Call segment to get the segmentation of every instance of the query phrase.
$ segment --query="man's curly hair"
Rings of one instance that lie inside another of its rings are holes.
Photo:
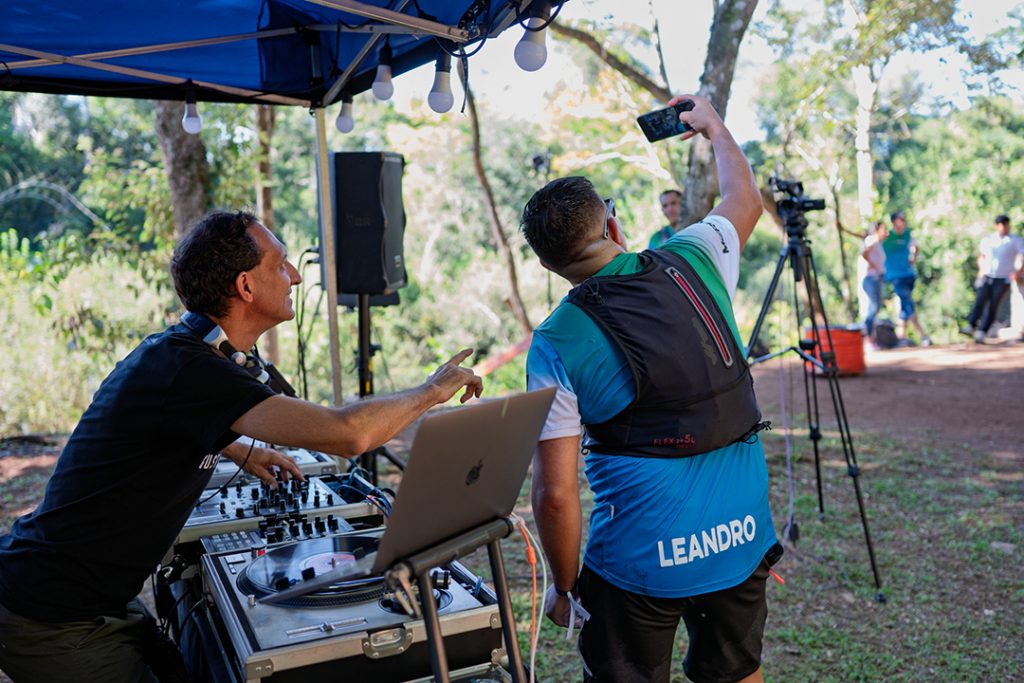
[[[527,242],[540,259],[555,269],[563,268],[586,246],[588,235],[595,225],[599,223],[605,211],[604,203],[589,180],[580,175],[553,180],[536,192],[524,207],[521,223],[521,230]]]
[[[214,212],[202,219],[188,232],[175,249],[171,263],[171,271],[176,292],[188,311],[219,317],[227,313],[229,300],[234,294],[234,282],[239,273],[256,268],[263,256],[254,239],[248,232],[249,227],[258,222],[256,216],[248,212]]]

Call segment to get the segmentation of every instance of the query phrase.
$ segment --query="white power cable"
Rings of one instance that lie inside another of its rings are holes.
[[[531,641],[530,652],[530,666],[529,683],[535,683],[535,665],[543,617],[542,612],[548,586],[548,576],[546,563],[543,550],[535,538],[529,527],[521,517],[513,513],[511,517],[521,524],[521,528],[524,529],[534,550],[535,555],[541,564],[542,584],[542,590],[539,594],[539,602],[533,603],[531,616],[536,627]]]

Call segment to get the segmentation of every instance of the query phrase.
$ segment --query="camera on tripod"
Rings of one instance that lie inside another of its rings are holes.
[[[804,214],[809,211],[821,210],[825,209],[825,201],[821,199],[812,199],[804,196],[804,188],[802,182],[795,180],[784,180],[777,177],[770,177],[769,184],[774,193],[781,193],[784,197],[776,201],[777,212],[790,236],[802,236],[807,224]]]

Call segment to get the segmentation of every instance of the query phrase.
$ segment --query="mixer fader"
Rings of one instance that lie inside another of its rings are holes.
[[[181,543],[193,541],[201,537],[227,533],[262,530],[271,536],[271,542],[281,542],[288,536],[293,539],[310,538],[328,531],[338,531],[337,527],[347,518],[369,517],[378,514],[378,510],[366,502],[349,503],[319,477],[309,477],[305,482],[294,479],[277,482],[276,488],[261,481],[246,483],[240,482],[205,492],[183,528],[176,542]]]

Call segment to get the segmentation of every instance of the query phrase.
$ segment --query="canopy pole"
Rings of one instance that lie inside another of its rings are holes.
[[[338,328],[337,279],[334,225],[326,135],[325,111],[323,107],[314,108],[316,125],[317,147],[317,182],[319,199],[320,257],[323,286],[326,290],[330,358],[334,405],[341,406],[343,402],[341,380],[340,349]]]

